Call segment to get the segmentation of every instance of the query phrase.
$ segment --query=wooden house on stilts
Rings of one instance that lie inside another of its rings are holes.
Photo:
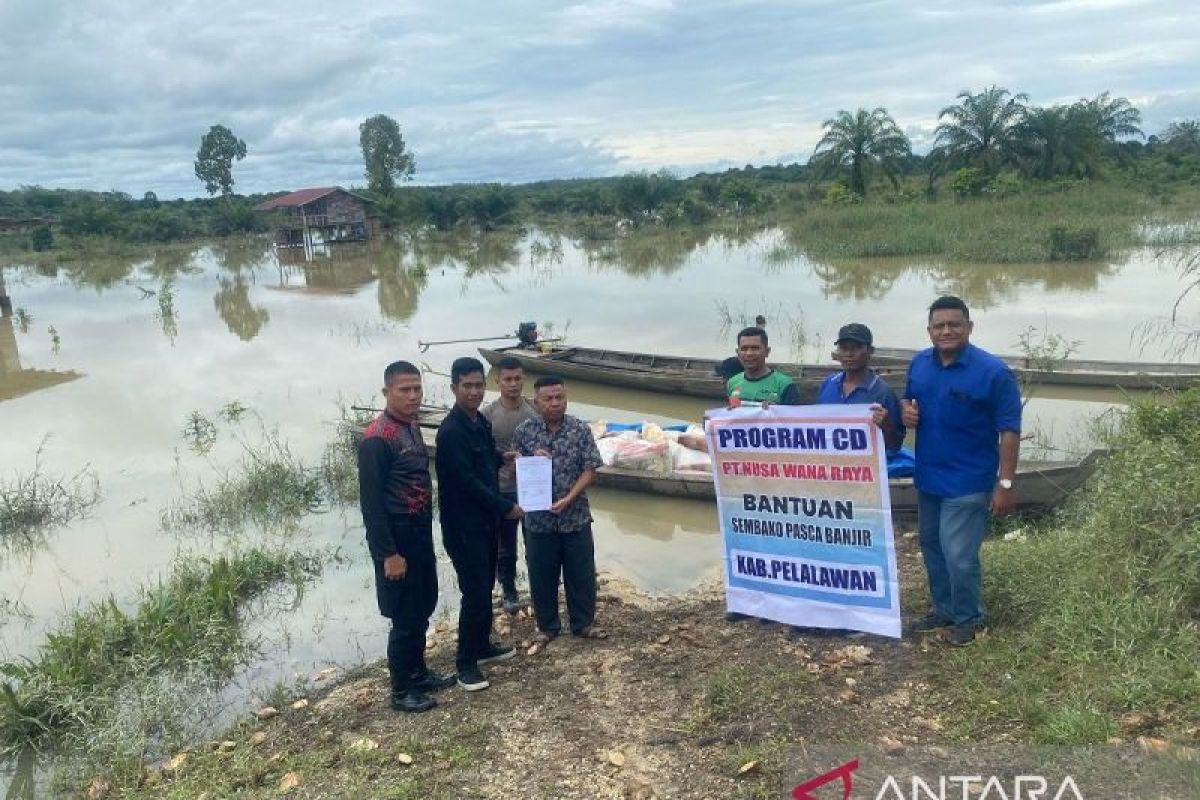
[[[352,241],[363,241],[377,237],[379,230],[378,216],[373,212],[371,199],[338,187],[319,187],[296,191],[259,204],[254,211],[278,213],[278,224],[275,235],[275,244],[280,247],[303,247]]]

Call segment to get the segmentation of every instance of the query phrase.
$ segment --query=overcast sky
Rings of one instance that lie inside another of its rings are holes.
[[[1143,113],[1145,131],[1154,134],[1175,119],[1200,117],[1200,3],[1195,0],[1057,0],[857,2],[846,0],[586,0],[574,4],[518,0],[411,2],[407,0],[186,0],[0,0],[0,190],[30,184],[194,197],[203,191],[191,168],[200,137],[213,123],[225,124],[247,143],[250,155],[234,168],[240,193],[363,182],[357,125],[368,115],[385,112],[399,121],[423,183],[529,180],[604,175],[666,167],[683,176],[701,169],[805,160],[820,134],[821,123],[840,109],[885,106],[923,151],[941,109],[960,91],[998,84],[1046,105],[1109,91],[1129,98]]]

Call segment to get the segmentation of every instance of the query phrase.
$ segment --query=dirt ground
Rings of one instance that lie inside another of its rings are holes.
[[[721,587],[713,582],[683,597],[649,599],[618,580],[602,579],[598,619],[610,636],[602,642],[563,636],[531,654],[532,618],[497,614],[497,634],[519,646],[519,657],[487,669],[492,688],[470,695],[455,687],[439,694],[435,710],[410,716],[389,710],[387,671],[381,663],[315,683],[330,686],[273,713],[260,710],[221,741],[175,758],[135,790],[117,795],[169,797],[559,798],[785,798],[800,784],[856,759],[850,797],[1017,798],[1040,786],[1032,777],[1017,792],[1016,776],[1042,776],[1046,798],[1200,798],[1199,764],[1188,760],[1188,748],[1156,748],[1154,739],[1129,740],[1093,748],[1038,749],[1021,744],[1016,727],[1000,726],[969,741],[954,730],[955,708],[942,690],[938,670],[947,647],[930,637],[804,636],[783,625],[724,621]],[[445,670],[453,660],[452,631],[435,634],[429,662]],[[919,562],[910,541],[901,547],[901,569],[919,582]],[[843,798],[841,780],[811,790],[813,799]],[[913,791],[914,774],[933,794]],[[108,795],[101,778],[91,796]]]

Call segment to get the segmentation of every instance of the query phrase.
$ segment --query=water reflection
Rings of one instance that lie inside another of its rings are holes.
[[[1102,279],[1117,274],[1123,265],[1118,262],[1094,262],[1073,261],[1024,264],[1006,264],[1000,269],[996,265],[951,263],[929,266],[926,271],[936,284],[940,293],[958,295],[972,307],[989,308],[1017,299],[1023,289],[1034,288],[1048,292],[1065,291],[1095,292],[1099,287]]]
[[[81,374],[72,370],[64,371],[35,369],[23,367],[20,359],[11,302],[4,287],[3,273],[0,269],[0,293],[7,302],[0,303],[0,402],[12,399],[79,378]]]
[[[388,319],[406,324],[417,312],[420,296],[428,281],[428,274],[424,269],[418,268],[408,269],[398,265],[379,275],[378,292],[378,305],[383,316]]]
[[[316,246],[310,249],[290,248],[281,248],[274,250],[279,277],[279,288],[305,291],[317,294],[333,294],[350,293],[368,284],[376,278],[379,264],[386,263],[388,255],[387,249],[372,245],[355,243],[332,246]]]
[[[243,341],[249,341],[259,334],[270,319],[269,313],[265,307],[252,305],[249,295],[249,287],[244,276],[239,273],[231,280],[224,277],[219,278],[220,287],[213,298],[214,306],[230,332],[236,335]]]
[[[270,263],[271,242],[265,237],[224,238],[210,245],[210,254],[220,268],[230,272],[254,272]]]
[[[399,264],[404,268],[428,271],[462,267],[466,278],[487,275],[495,276],[508,272],[520,262],[523,231],[503,230],[486,233],[452,234],[432,232],[406,237],[401,240],[404,250]]]

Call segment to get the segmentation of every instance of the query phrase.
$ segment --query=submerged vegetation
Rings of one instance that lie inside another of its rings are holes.
[[[162,525],[169,530],[198,530],[226,533],[237,531],[249,523],[264,527],[274,525],[289,525],[322,507],[323,491],[320,477],[316,470],[302,463],[276,434],[267,432],[260,443],[253,445],[245,444],[243,457],[235,468],[221,471],[214,488],[201,486],[189,496],[171,503],[162,514]]]
[[[17,547],[31,542],[40,534],[51,528],[63,525],[86,514],[100,499],[99,479],[87,468],[67,478],[44,473],[41,463],[42,448],[39,446],[32,471],[7,479],[0,479],[0,546]]]
[[[282,588],[294,603],[306,583],[321,572],[318,559],[303,553],[253,549],[239,553],[209,558],[180,557],[167,579],[143,589],[134,608],[128,610],[111,595],[71,614],[57,630],[50,633],[35,660],[0,663],[5,682],[0,689],[0,753],[12,756],[27,748],[44,749],[59,743],[82,745],[82,752],[102,764],[106,755],[116,759],[109,767],[141,770],[145,758],[174,743],[162,739],[169,716],[165,707],[148,714],[150,700],[176,709],[188,705],[190,688],[226,678],[253,655],[257,643],[247,636],[243,623],[245,605]],[[104,743],[94,735],[102,729],[113,735],[108,753],[96,752]],[[62,739],[75,734],[79,741]]]
[[[1200,496],[1200,390],[1191,390],[1175,398],[1138,401],[1130,408],[1117,432],[1108,435],[1112,453],[1084,492],[1079,493],[1061,516],[1028,533],[1025,541],[997,542],[985,549],[985,599],[994,627],[985,644],[954,658],[942,681],[962,676],[958,689],[967,727],[1014,724],[1036,742],[1060,744],[1101,743],[1111,736],[1151,729],[1181,732],[1200,724],[1200,525],[1196,499]]]

